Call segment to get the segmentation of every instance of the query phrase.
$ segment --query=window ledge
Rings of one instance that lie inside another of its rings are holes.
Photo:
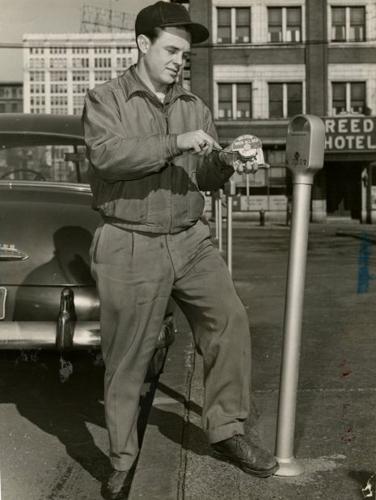
[[[375,47],[376,45],[376,41],[337,41],[329,41],[328,43],[329,47],[348,48],[350,47],[348,46],[357,47]]]
[[[252,118],[248,120],[225,120],[216,118],[215,121],[217,125],[243,125],[256,124],[260,125],[264,124],[271,125],[283,125],[289,123],[289,118],[264,118],[256,119]]]
[[[251,43],[253,42],[245,43],[219,43],[213,42],[212,48],[216,49],[220,48],[223,49],[246,48],[263,48],[272,49],[278,47],[278,48],[285,47],[304,48],[306,42],[302,41],[303,42],[259,42]]]

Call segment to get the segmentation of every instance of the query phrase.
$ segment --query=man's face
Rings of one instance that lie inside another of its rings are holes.
[[[162,30],[159,36],[154,42],[150,44],[148,50],[144,55],[145,66],[148,72],[149,77],[157,87],[169,85],[176,81],[180,72],[184,65],[187,55],[189,54],[191,37],[189,33],[184,28],[176,27],[170,27]]]

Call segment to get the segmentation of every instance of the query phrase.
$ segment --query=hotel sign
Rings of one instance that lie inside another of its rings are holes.
[[[325,147],[325,151],[346,152],[376,152],[376,117],[354,116],[348,116],[346,117],[327,117],[323,118],[325,125],[326,134]]]

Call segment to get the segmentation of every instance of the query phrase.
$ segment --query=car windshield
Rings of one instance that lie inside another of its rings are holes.
[[[0,150],[0,180],[37,180],[42,181],[84,183],[88,182],[87,180],[88,162],[85,156],[85,146],[57,146],[46,145],[42,146],[34,146],[5,148]]]

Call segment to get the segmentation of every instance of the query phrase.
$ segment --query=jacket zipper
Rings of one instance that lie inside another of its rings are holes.
[[[170,173],[170,191],[169,195],[170,209],[169,232],[171,232],[173,220],[172,209],[173,211],[172,202],[172,192],[173,170],[170,165],[170,161],[169,163]],[[170,131],[169,130],[168,111],[168,107],[163,102],[162,106],[163,114],[165,119],[166,127],[166,135],[169,135]],[[171,105],[171,102],[168,104]]]

